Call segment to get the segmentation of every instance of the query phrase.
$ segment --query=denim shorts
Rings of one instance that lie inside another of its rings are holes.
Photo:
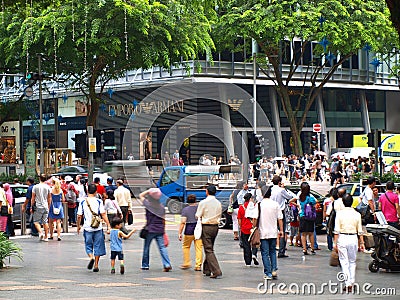
[[[92,254],[95,256],[102,256],[106,255],[106,251],[103,230],[89,231],[84,230],[84,234],[83,232],[84,237],[86,253],[88,254]]]
[[[112,259],[112,260],[116,259],[117,256],[118,258],[118,260],[124,260],[124,255],[122,251],[111,251],[111,254],[110,259]]]

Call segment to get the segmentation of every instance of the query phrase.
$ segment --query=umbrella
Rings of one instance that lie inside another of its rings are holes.
[[[315,155],[327,156],[327,153],[323,151],[315,151],[314,154]]]

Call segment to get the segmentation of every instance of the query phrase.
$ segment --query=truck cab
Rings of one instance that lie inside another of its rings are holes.
[[[229,205],[230,197],[238,181],[242,181],[242,166],[236,165],[216,165],[212,166],[171,166],[164,169],[157,183],[157,187],[159,187],[162,193],[160,201],[164,206],[168,207],[169,212],[175,214],[179,214],[186,203],[188,194],[194,194],[199,202],[206,198],[206,190],[207,186],[212,184],[217,187],[216,198],[222,203],[223,219],[229,217],[226,212]]]

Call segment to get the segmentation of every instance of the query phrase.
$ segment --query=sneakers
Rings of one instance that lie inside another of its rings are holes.
[[[122,276],[125,272],[125,270],[124,265],[121,265],[120,268],[120,273]]]
[[[254,265],[259,265],[259,263],[256,256],[254,255],[252,255],[252,257]]]
[[[44,234],[39,234],[38,237],[39,237],[38,240],[39,242],[43,240],[44,238]]]
[[[111,274],[115,274],[115,269],[111,269]]]
[[[273,279],[277,279],[278,277],[278,275],[276,271],[272,271],[272,277]]]
[[[364,253],[369,254],[371,254],[375,251],[372,249],[368,249],[370,250],[364,250]]]
[[[244,266],[250,268],[251,267],[250,263],[248,266],[247,264]]]
[[[43,241],[44,242],[48,242],[50,240],[47,238],[43,238],[42,242]]]
[[[272,275],[264,275],[263,279],[264,277],[264,280],[272,280]]]

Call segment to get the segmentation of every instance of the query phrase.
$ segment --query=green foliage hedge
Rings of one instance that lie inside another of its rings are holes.
[[[23,258],[22,249],[16,244],[12,241],[8,239],[6,235],[2,232],[0,232],[0,269],[4,267],[5,263],[5,259],[9,257],[15,257],[19,259],[19,260],[23,260]]]

